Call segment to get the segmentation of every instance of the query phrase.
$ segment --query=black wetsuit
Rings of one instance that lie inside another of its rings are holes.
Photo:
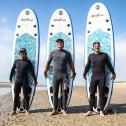
[[[68,51],[64,50],[55,50],[51,52],[47,63],[49,66],[52,60],[53,66],[53,73],[54,71],[53,78],[53,83],[52,81],[53,87],[53,101],[54,109],[56,110],[58,106],[58,98],[59,86],[60,84],[64,85],[61,87],[64,87],[63,92],[63,107],[64,111],[66,109],[67,93],[67,89],[64,84],[66,82],[64,81],[68,79],[67,68],[67,64],[69,64],[73,63],[72,60],[71,55]]]
[[[19,94],[21,90],[21,86],[23,88],[24,102],[25,102],[24,106],[27,111],[28,109],[29,102],[29,98],[28,96],[31,92],[31,91],[28,85],[29,85],[28,76],[28,72],[31,72],[31,74],[33,78],[35,83],[37,83],[33,67],[31,61],[26,58],[27,59],[22,59],[24,60],[19,59],[15,60],[15,61],[11,70],[10,76],[10,80],[12,83],[12,78],[14,74],[15,71],[16,73],[16,78],[14,86],[14,103],[13,110],[16,110],[17,106],[18,108],[19,100]]]
[[[91,68],[92,72],[92,75],[90,85],[90,111],[94,110],[93,109],[93,107],[95,103],[95,94],[97,89],[97,85],[98,85],[99,91],[100,104],[100,108],[102,111],[104,107],[104,103],[105,87],[105,83],[106,79],[105,74],[105,66],[107,65],[109,69],[112,73],[113,74],[115,74],[114,70],[109,59],[108,55],[105,53],[101,52],[98,54],[94,54],[94,53],[89,55],[87,64],[86,64],[84,72],[84,76],[86,75],[90,68]]]

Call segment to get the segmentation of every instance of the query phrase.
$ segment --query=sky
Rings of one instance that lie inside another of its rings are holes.
[[[48,29],[51,17],[51,16],[56,9],[62,8],[66,10],[68,10],[67,11],[71,17],[72,22],[73,26],[74,35],[75,49],[75,66],[77,75],[74,83],[77,84],[84,84],[84,80],[82,74],[83,74],[84,66],[84,45],[85,39],[86,21],[88,13],[89,10],[92,5],[97,2],[101,2],[105,4],[109,10],[111,15],[113,26],[114,31],[115,49],[115,69],[117,76],[116,81],[126,81],[126,27],[126,13],[125,15],[126,9],[126,1],[124,0],[115,0],[98,0],[100,1],[94,0],[0,0],[1,4],[0,5],[0,82],[9,82],[9,76],[12,65],[12,58],[13,42],[17,18],[19,14],[23,9],[28,8],[33,9],[34,11],[37,15],[39,21],[40,35],[40,48],[39,67],[38,82],[42,82],[42,83],[46,84],[46,80],[43,75],[44,66],[46,63],[46,46],[48,33]]]

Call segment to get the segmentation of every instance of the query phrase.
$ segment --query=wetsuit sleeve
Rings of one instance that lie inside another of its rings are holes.
[[[53,53],[52,51],[49,55],[48,62],[47,60],[47,65],[50,65],[51,62],[53,58],[53,55],[52,57]]]
[[[88,58],[88,61],[85,67],[85,69],[83,75],[85,76],[88,72],[90,68],[91,60],[90,59],[90,55]]]
[[[115,72],[113,67],[111,63],[107,54],[106,55],[106,63],[109,69],[112,73],[113,74],[115,74]]]
[[[67,59],[69,64],[73,64],[72,58],[70,53],[67,54]]]
[[[12,81],[12,78],[15,71],[16,65],[16,61],[15,61],[11,69],[10,76],[9,80]]]
[[[37,81],[34,70],[32,63],[30,61],[30,70],[35,83],[37,83]]]

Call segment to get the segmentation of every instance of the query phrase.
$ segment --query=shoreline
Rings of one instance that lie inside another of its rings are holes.
[[[10,88],[11,87],[11,83],[9,82],[0,82],[0,88]],[[126,82],[114,82],[114,85],[126,84]],[[42,83],[38,83],[37,87],[38,86],[42,86],[43,87],[48,85]],[[85,86],[83,87],[87,86],[84,84],[76,85],[78,84],[74,85],[75,86]]]
[[[0,82],[0,88],[11,88],[11,83],[7,82]],[[39,82],[37,86],[46,86],[46,84],[40,83]]]

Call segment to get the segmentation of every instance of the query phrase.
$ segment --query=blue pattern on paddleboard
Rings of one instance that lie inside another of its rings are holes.
[[[100,42],[101,47],[101,51],[107,53],[109,57],[111,62],[112,62],[111,57],[112,57],[111,54],[112,56],[111,52],[112,54],[111,49],[111,35],[109,33],[105,32],[100,29],[98,29],[95,31],[90,35],[88,37],[87,52],[88,57],[92,52],[93,54],[92,46],[93,48],[93,42],[97,41]],[[110,81],[110,72],[107,66],[105,72],[106,70],[106,86],[109,85]],[[91,74],[91,68],[90,71],[88,73],[88,77],[89,77],[87,81],[90,82],[87,84],[90,84],[92,72]]]
[[[27,33],[25,33],[23,34],[16,39],[15,48],[14,56],[14,60],[21,58],[19,56],[19,52],[20,48],[26,48],[27,52],[27,55],[28,57],[31,61],[34,67],[35,67],[36,57],[36,43],[37,41],[34,37]],[[33,80],[29,72],[29,83],[30,85],[33,84]]]
[[[57,49],[56,40],[60,38],[64,40],[64,49],[70,52],[71,54],[72,52],[72,42],[70,41],[72,41],[70,37],[67,35],[61,32],[58,33],[54,35],[50,38],[49,51],[50,52],[56,49]],[[49,83],[51,87],[52,86],[52,82],[53,72],[53,66],[51,63],[50,68],[48,72]],[[70,82],[70,77],[71,71],[69,65],[68,67],[68,71],[67,72],[69,77],[68,82],[68,86]]]

